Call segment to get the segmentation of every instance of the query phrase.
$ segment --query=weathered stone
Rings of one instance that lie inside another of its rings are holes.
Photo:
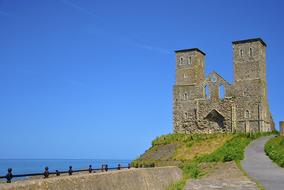
[[[283,136],[284,136],[284,121],[280,121],[279,123],[280,131],[280,135]]]
[[[146,190],[151,189],[160,190],[164,190],[173,183],[178,180],[182,178],[182,171],[177,167],[160,167],[154,168],[130,169],[107,172],[99,173],[92,173],[76,174],[69,176],[62,176],[44,179],[38,179],[23,181],[14,182],[10,184],[0,184],[0,189],[3,190],[80,190]]]
[[[205,54],[196,48],[176,51],[176,83],[173,90],[174,97],[173,104],[173,112],[174,132],[179,133],[200,133],[223,132],[264,132],[274,130],[274,123],[269,108],[267,97],[267,92],[265,51],[266,45],[260,38],[233,42],[234,66],[234,83],[230,84],[218,74],[215,72],[210,73],[209,76],[205,77]],[[221,96],[220,91],[222,87],[224,90],[224,97]]]

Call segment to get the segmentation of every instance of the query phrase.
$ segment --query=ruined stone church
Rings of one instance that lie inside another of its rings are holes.
[[[274,122],[269,107],[267,96],[266,65],[266,43],[260,38],[251,39],[232,42],[233,48],[234,82],[231,84],[224,79],[224,78],[214,71],[210,73],[206,78],[205,73],[205,53],[196,48],[179,50],[176,51],[176,81],[173,91],[173,124],[175,133],[201,133],[224,132],[264,132],[274,130]]]

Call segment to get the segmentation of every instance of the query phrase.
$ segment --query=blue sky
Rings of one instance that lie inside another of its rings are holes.
[[[174,82],[175,57],[174,50],[197,47],[206,53],[206,73],[215,70],[230,82],[233,82],[232,41],[250,38],[261,37],[267,44],[267,75],[270,105],[276,124],[282,119],[283,101],[282,75],[284,68],[282,61],[284,39],[283,34],[284,2],[280,0],[240,0],[236,1],[220,0],[194,0],[145,0],[141,1],[129,0],[106,0],[102,1],[94,0],[0,0],[0,129],[1,151],[0,158],[102,158],[133,159],[145,151],[156,136],[172,132],[172,86]]]

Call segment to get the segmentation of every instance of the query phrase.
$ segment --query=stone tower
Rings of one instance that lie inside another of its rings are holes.
[[[239,118],[239,127],[241,127],[246,131],[270,131],[270,115],[267,98],[266,66],[266,45],[260,37],[255,39],[243,40],[233,42],[234,56],[234,92],[239,106],[238,107],[237,118]]]
[[[188,49],[184,50],[176,51],[176,84],[179,85],[193,85],[201,83],[205,79],[204,64],[204,59],[205,53],[196,48],[194,49]]]
[[[234,71],[234,83],[230,84],[217,73],[215,72],[210,73],[209,76],[205,77],[205,53],[196,48],[176,51],[176,83],[174,86],[173,114],[174,126],[174,132],[185,133],[205,132],[206,133],[221,131],[239,131],[245,132],[268,131],[274,130],[274,123],[269,108],[267,97],[266,66],[266,45],[261,38],[252,39],[237,41],[233,41]],[[220,93],[223,88],[223,95]]]
[[[205,79],[205,53],[200,50],[196,48],[192,48],[194,49],[190,49],[180,50],[176,51],[176,84],[174,87],[174,99],[175,105],[173,106],[177,109],[174,109],[174,117],[177,119],[174,119],[177,123],[182,120],[191,118],[195,118],[195,106],[193,100],[195,99],[202,98],[204,95],[203,90],[198,88]],[[180,104],[181,100],[184,104]],[[182,123],[176,124],[178,125]]]

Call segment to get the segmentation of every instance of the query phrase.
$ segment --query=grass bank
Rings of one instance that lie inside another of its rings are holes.
[[[244,159],[244,151],[247,145],[253,140],[262,136],[272,134],[270,133],[252,133],[248,134],[233,134],[231,138],[225,142],[222,146],[211,152],[213,153],[200,155],[196,157],[190,161],[183,162],[179,165],[183,172],[183,179],[177,182],[170,187],[169,190],[181,190],[185,187],[186,181],[190,178],[198,178],[206,174],[210,169],[215,164],[219,162],[225,162],[234,161],[238,163]]]
[[[265,151],[266,153],[270,158],[271,159],[281,167],[284,167],[284,138],[283,136],[280,136],[273,138],[266,143],[265,147]]]
[[[188,162],[192,160],[196,157],[202,154],[209,154],[223,145],[227,141],[233,138],[234,134],[223,134],[194,134],[190,135],[186,134],[175,134],[163,135],[159,137],[152,141],[152,145],[150,149],[149,149],[143,154],[138,158],[132,162],[132,166],[137,167],[160,166],[167,166],[171,165],[178,166],[184,162]]]
[[[152,143],[152,147],[138,158],[132,162],[132,166],[137,167],[165,166],[172,165],[179,166],[183,172],[183,178],[171,186],[168,190],[182,190],[186,184],[186,183],[189,178],[198,178],[206,174],[219,162],[225,162],[234,161],[238,162],[244,158],[244,150],[249,143],[255,139],[262,136],[272,134],[270,133],[218,133],[214,134],[173,134],[158,136]]]

